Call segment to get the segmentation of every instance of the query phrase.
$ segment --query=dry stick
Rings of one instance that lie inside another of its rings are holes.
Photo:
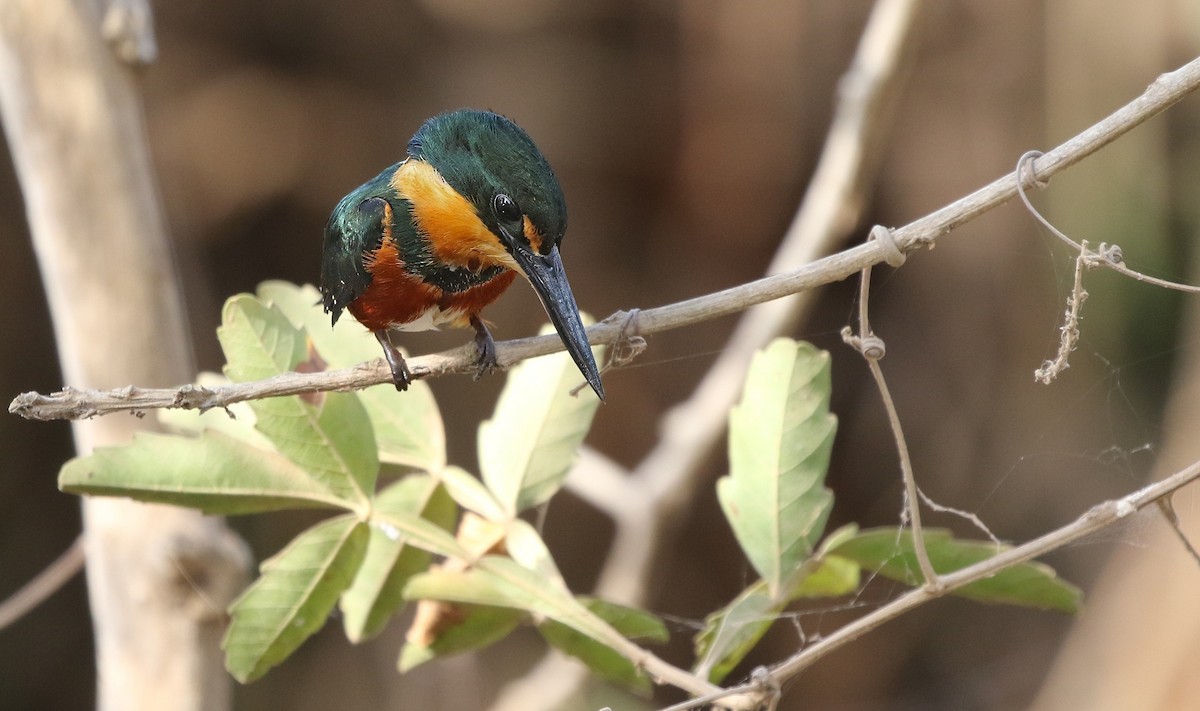
[[[1122,252],[1119,246],[1102,243],[1096,251],[1089,250],[1085,241],[1077,243],[1054,225],[1035,208],[1025,192],[1023,181],[1017,185],[1018,197],[1033,217],[1055,236],[1076,251],[1088,267],[1104,266],[1133,279],[1153,285],[1186,293],[1200,293],[1200,286],[1185,284],[1153,277],[1128,268],[1123,261]],[[1046,187],[1034,170],[1031,161],[1043,155],[1040,151],[1028,151],[1019,158],[1016,169],[1018,175],[1024,174],[1025,168],[1029,167],[1029,177],[1039,187]]]
[[[859,336],[854,336],[849,326],[844,328],[841,335],[844,341],[859,351],[866,361],[880,393],[887,415],[897,449],[905,492],[905,511],[911,525],[915,552],[925,585],[934,590],[940,589],[941,584],[929,558],[924,539],[920,510],[920,500],[907,444],[895,404],[879,364],[886,352],[884,341],[874,334],[869,323],[869,304],[871,267],[863,270],[860,279],[859,310]],[[878,228],[871,233],[877,239],[886,239],[887,230]]]
[[[30,419],[74,419],[121,411],[133,411],[154,408],[214,408],[250,399],[334,390],[353,390],[390,381],[390,373],[381,359],[349,369],[303,374],[291,373],[259,381],[206,389],[191,385],[165,389],[124,388],[106,391],[68,389],[54,394],[24,393],[13,400],[8,411]],[[640,333],[649,334],[699,323],[848,277],[870,265],[886,262],[891,255],[880,242],[871,241],[789,271],[681,302],[642,311],[639,320]],[[1172,105],[1200,86],[1200,57],[1174,71],[1159,76],[1143,94],[1093,126],[1029,163],[1040,180],[1045,180],[1085,158]],[[955,229],[1011,199],[1017,193],[1018,179],[1015,170],[968,196],[892,232],[896,248],[904,254],[932,244]],[[408,360],[415,378],[473,372],[477,368],[473,348],[462,348]],[[552,335],[497,343],[499,365],[504,368],[526,358],[562,350],[560,339]],[[611,343],[621,335],[620,313],[587,330],[596,343]],[[1131,277],[1156,283],[1132,272]]]
[[[1174,509],[1172,497],[1168,496],[1161,499],[1156,502],[1162,515],[1185,549],[1196,563],[1200,567],[1200,553],[1187,536],[1183,530],[1177,514]]]
[[[764,684],[760,681],[753,682],[735,687],[724,689],[719,692],[696,697],[661,709],[658,711],[686,711],[722,700],[750,693],[762,693]],[[778,698],[778,687],[771,689],[774,693],[767,698],[773,701]]]

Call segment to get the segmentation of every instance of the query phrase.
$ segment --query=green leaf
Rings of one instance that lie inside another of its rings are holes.
[[[492,418],[479,426],[478,447],[482,478],[510,518],[528,508],[545,502],[560,488],[576,456],[578,448],[590,427],[600,400],[586,388],[574,395],[569,392],[583,381],[577,367],[566,353],[561,352],[524,361],[511,370]],[[597,361],[602,360],[603,348],[593,348]]]
[[[1028,562],[1005,569],[989,577],[954,590],[953,594],[985,602],[1012,604],[1069,613],[1078,612],[1083,594],[1078,588],[1058,578],[1052,568],[1040,563]],[[864,569],[877,572],[882,576],[911,585],[919,584],[920,575],[910,530],[897,531],[894,527],[865,530],[831,550],[833,554],[853,561]],[[955,540],[949,531],[942,529],[924,529],[924,539],[931,564],[938,574],[947,574],[988,559],[1011,548],[984,541]]]
[[[495,498],[482,482],[461,468],[450,466],[441,471],[439,475],[453,500],[465,510],[470,511],[491,522],[501,523],[509,518]]]
[[[373,424],[380,459],[384,462],[412,467],[423,471],[438,472],[446,463],[445,437],[442,419],[431,389],[424,381],[418,380],[410,384],[407,391],[400,393],[390,383],[361,390],[358,394]],[[305,330],[323,360],[332,368],[346,368],[381,358],[381,349],[373,334],[352,319],[344,318],[331,328],[329,317],[320,306],[321,296],[312,285],[299,286],[283,281],[266,281],[258,287],[259,298],[275,305],[292,324]]]
[[[837,556],[829,555],[822,558],[816,569],[791,584],[788,595],[789,599],[835,597],[852,593],[858,589],[861,583],[860,567],[856,562]]]
[[[725,607],[711,614],[706,618],[704,628],[696,635],[694,642],[697,662],[693,671],[713,683],[720,683],[754,647],[779,616],[788,601],[773,598],[765,581],[759,580],[747,588]]]
[[[231,622],[221,647],[226,651],[226,666],[233,676],[243,683],[255,680],[286,658],[306,639],[322,626],[341,593],[349,584],[363,558],[368,537],[367,526],[351,516],[341,516],[321,523],[299,535],[281,552],[261,565],[262,575],[231,606]]]
[[[444,568],[436,568],[412,577],[405,588],[404,595],[406,599],[432,599],[467,604],[494,606],[518,609],[528,609],[530,600],[521,589],[494,575],[476,568],[464,570],[452,570]],[[504,559],[515,565],[510,559]]]
[[[635,640],[647,640],[659,643],[669,642],[670,634],[662,619],[653,614],[643,610],[587,596],[580,596],[576,598],[588,609],[610,625],[624,637]]]
[[[819,555],[824,556],[835,547],[852,538],[859,532],[859,528],[857,524],[853,523],[849,523],[840,527],[829,534],[822,540],[819,550]]]
[[[606,680],[623,685],[641,693],[648,693],[653,689],[650,679],[642,670],[616,650],[557,621],[547,619],[536,627],[547,642],[561,651],[580,660],[598,676]],[[590,611],[609,624],[619,633],[630,639],[646,638],[665,643],[669,637],[668,631],[660,619],[643,611],[591,598],[582,598],[578,600]]]
[[[522,519],[516,519],[507,524],[505,538],[505,551],[516,562],[539,575],[545,584],[551,584],[564,591],[568,590],[566,584],[541,536],[532,525]]]
[[[306,337],[303,331],[291,325],[279,309],[266,306],[247,293],[228,298],[222,312],[222,325],[218,327],[218,337],[227,361],[225,373],[232,381],[243,382],[264,379],[290,371],[308,357]]]
[[[314,398],[316,405],[295,395],[252,401],[257,418],[256,427],[287,457],[312,473],[341,498],[356,500],[363,511],[368,507],[379,465],[370,419],[356,396],[350,393],[327,393]],[[218,335],[227,359],[226,373],[235,381],[257,380],[286,373],[307,357],[306,337],[303,331],[292,326],[278,308],[265,306],[249,295],[238,295],[227,301]]]
[[[341,319],[338,324],[332,325],[330,316],[324,312],[321,305],[322,297],[316,288],[311,285],[300,286],[281,280],[271,280],[260,283],[256,292],[259,302],[277,308],[294,327],[304,330],[324,361],[332,368],[344,368],[380,358],[383,353],[373,334],[350,317]]]
[[[379,633],[404,602],[402,590],[410,577],[428,568],[431,557],[429,552],[406,544],[405,538],[394,528],[386,530],[380,525],[371,526],[365,557],[352,584],[342,596],[340,603],[345,631],[351,641],[357,643]],[[426,475],[413,475],[399,481],[379,493],[373,504],[374,510],[420,516],[447,530],[453,526],[455,514],[454,504],[436,478]]]
[[[384,510],[376,509],[371,512],[370,521],[371,526],[379,529],[388,537],[403,537],[407,545],[413,546],[441,556],[467,561],[472,559],[471,553],[461,546],[452,534],[437,524],[420,516],[400,510]]]
[[[619,649],[627,645],[623,634],[660,640],[667,638],[665,626],[651,615],[634,609],[590,599],[577,600],[564,588],[546,582],[540,574],[506,557],[488,555],[468,570],[436,569],[411,578],[405,592],[405,598],[443,600],[461,604],[508,608],[529,612],[537,620],[539,629],[549,642],[584,661],[601,676],[639,688],[645,688],[646,681]]]
[[[727,605],[706,618],[704,627],[694,639],[697,662],[694,671],[714,683],[719,683],[742,661],[779,617],[790,601],[802,598],[831,597],[852,593],[859,587],[859,566],[852,562],[829,554],[819,558],[811,558],[798,568],[784,585],[786,593],[783,597],[774,597],[765,581],[759,580],[748,587]],[[839,531],[854,529],[845,527]]]
[[[90,456],[71,460],[62,468],[59,478],[60,489],[67,493],[127,497],[142,501],[184,506],[216,514],[241,514],[301,507],[329,507],[352,508],[357,502],[345,499],[280,454],[260,449],[218,432],[211,431],[198,438],[138,432],[129,445],[98,449]]]
[[[856,591],[861,583],[861,568],[852,561],[829,554],[832,549],[855,536],[859,530],[857,524],[851,523],[840,527],[822,540],[817,553],[791,577],[786,586],[788,600],[795,600],[805,598],[832,597],[850,594]],[[816,563],[816,569],[809,563]]]
[[[436,658],[444,657],[489,646],[511,633],[525,616],[523,612],[509,608],[467,605],[456,606],[463,618],[439,631],[436,638],[426,644],[406,640],[397,667],[403,673]]]
[[[406,466],[432,473],[438,472],[446,466],[446,450],[443,420],[431,390],[426,382],[418,380],[409,384],[407,391],[400,393],[390,384],[371,387],[359,392],[359,396],[374,426],[380,457],[385,462]]]
[[[566,590],[549,584],[537,573],[506,557],[487,556],[477,561],[476,566],[462,572],[439,569],[413,577],[405,588],[406,599],[437,599],[470,604],[497,606],[524,610],[534,615],[535,619],[548,618],[564,624],[603,644],[619,649],[628,643],[612,626],[593,613]]]
[[[784,598],[783,584],[811,553],[823,530],[832,506],[833,494],[824,486],[837,420],[829,411],[830,385],[829,354],[810,345],[780,338],[754,356],[741,402],[730,412],[730,475],[717,482],[721,506],[745,554],[767,584],[773,599]]]

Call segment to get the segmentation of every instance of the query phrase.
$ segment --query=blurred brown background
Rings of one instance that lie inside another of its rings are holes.
[[[202,369],[218,370],[222,362],[214,334],[222,300],[265,279],[316,280],[323,221],[341,195],[399,158],[420,121],[442,110],[471,105],[506,113],[530,132],[560,174],[572,215],[564,255],[579,304],[594,315],[668,303],[759,277],[796,208],[828,127],[837,86],[871,6],[870,2],[636,2],[296,0],[285,2],[216,0],[155,6],[160,58],[144,75],[145,111]],[[1179,325],[1183,299],[1103,273],[1089,276],[1082,342],[1069,371],[1051,388],[1034,384],[1031,372],[1054,352],[1071,269],[1069,257],[1013,205],[961,228],[897,273],[877,275],[872,323],[889,344],[886,367],[924,491],[940,502],[976,513],[1003,539],[1021,541],[1068,521],[1099,500],[1129,491],[1148,476],[1165,439],[1163,415],[1176,361],[1197,335]],[[1184,0],[1097,4],[1080,0],[1002,3],[979,0],[937,4],[924,16],[915,68],[895,112],[868,215],[855,240],[872,224],[903,225],[1010,171],[1022,151],[1056,145],[1138,94],[1158,74],[1188,61],[1200,46],[1200,11]],[[951,599],[912,613],[826,659],[791,685],[781,709],[1005,709],[1030,704],[1073,620]],[[1075,238],[1120,243],[1130,267],[1179,280],[1193,275],[1200,98],[1193,98],[1060,177],[1037,201]],[[381,638],[353,648],[332,624],[265,679],[237,691],[237,709],[483,709],[501,684],[533,665],[542,646],[533,634],[520,634],[482,655],[431,665],[402,678],[394,672],[402,624]],[[827,288],[814,318],[795,334],[833,352],[839,433],[830,483],[837,497],[833,524],[895,525],[902,501],[898,470],[876,393],[859,359],[836,335],[854,314],[855,284]],[[56,469],[72,453],[68,426],[0,419],[0,596],[8,595],[66,547],[79,531],[78,502],[55,489]],[[0,636],[0,709],[88,709],[94,696],[90,627],[80,579]],[[588,443],[625,465],[633,465],[653,442],[661,413],[688,394],[728,335],[731,319],[650,337],[650,349],[630,368],[605,375],[609,394]],[[51,331],[11,163],[0,160],[0,395],[59,388]],[[662,654],[686,665],[695,624],[752,578],[707,486],[692,507],[679,544],[662,554],[650,607],[670,619],[675,642]],[[574,591],[585,592],[595,580],[611,524],[566,494],[550,509],[545,532]],[[451,460],[474,469],[474,429],[491,408],[502,379],[451,378],[432,383],[450,430]],[[1112,547],[1146,547],[1156,519],[1147,515],[1047,560],[1087,590]],[[802,634],[828,633],[847,618],[840,600],[779,625],[738,674],[787,655]],[[516,288],[488,312],[500,339],[533,333],[544,316],[531,292]],[[261,560],[279,548],[309,518],[273,515],[233,521]],[[410,335],[402,342],[417,353],[461,344],[467,333]],[[598,684],[583,709],[632,704]],[[852,603],[870,608],[898,592],[876,582]],[[1161,575],[1196,575],[1174,548],[1175,565]],[[956,519],[934,517],[934,523],[971,533]],[[1181,494],[1177,508],[1197,507],[1193,491]],[[710,479],[724,473],[723,459],[713,458]]]

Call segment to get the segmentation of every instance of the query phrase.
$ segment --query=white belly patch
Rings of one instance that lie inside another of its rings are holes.
[[[415,331],[438,330],[441,325],[456,321],[463,316],[462,311],[457,309],[445,310],[435,306],[425,311],[417,319],[404,323],[394,323],[390,325],[392,329],[403,331]]]

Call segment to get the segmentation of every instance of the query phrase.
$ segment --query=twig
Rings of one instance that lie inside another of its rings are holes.
[[[756,693],[762,694],[762,684],[758,680],[750,683],[726,689],[713,693],[695,697],[686,701],[663,708],[658,711],[686,711],[722,700],[745,694]],[[779,695],[777,686],[774,690],[775,696]]]
[[[1175,534],[1194,561],[1200,566],[1200,553],[1188,538],[1181,526],[1179,518],[1174,509],[1172,497],[1168,496],[1160,499],[1156,502],[1161,513],[1169,526]]]
[[[53,562],[16,592],[0,604],[0,630],[3,630],[34,609],[60,589],[83,568],[84,558],[83,537],[77,537],[73,543]]]
[[[1130,278],[1156,286],[1186,293],[1200,293],[1200,286],[1189,285],[1153,277],[1129,268],[1124,264],[1122,252],[1119,246],[1102,243],[1095,253],[1088,250],[1085,242],[1077,243],[1054,225],[1036,209],[1024,191],[1023,180],[1017,185],[1018,195],[1028,212],[1051,233],[1085,258],[1088,267],[1104,266]],[[1025,166],[1029,167],[1031,180],[1040,188],[1047,185],[1033,170],[1032,161],[1043,154],[1038,151],[1028,151],[1018,159],[1016,171],[1018,175],[1024,174]]]
[[[1002,545],[1002,541],[990,530],[976,514],[963,510],[941,504],[937,502],[928,496],[918,487],[917,492],[921,499],[932,511],[954,515],[971,523],[975,528],[988,537],[990,541],[997,545]]]
[[[304,374],[287,374],[266,380],[208,389],[186,386],[169,389],[123,389],[111,391],[69,390],[50,395],[25,393],[13,400],[8,411],[30,419],[70,419],[122,411],[174,407],[201,408],[221,407],[249,399],[334,390],[351,390],[388,382],[391,376],[382,361],[372,361],[351,369]],[[886,261],[890,253],[879,241],[871,241],[786,272],[699,297],[641,312],[639,332],[649,334],[699,323],[843,279],[871,265]],[[1200,57],[1174,71],[1159,76],[1142,95],[1099,122],[1029,164],[1043,181],[1085,158],[1172,105],[1200,86]],[[1012,198],[1017,193],[1018,179],[1015,171],[947,206],[892,232],[895,245],[902,254],[933,244],[941,237]],[[474,372],[474,352],[468,347],[408,360],[415,377],[431,377],[454,373]],[[561,342],[553,335],[498,343],[498,361],[503,368],[533,356],[561,350]],[[617,317],[589,328],[589,337],[598,343],[611,343],[622,332]]]
[[[869,304],[871,267],[863,270],[860,279],[859,310],[859,334],[855,336],[848,326],[843,329],[841,334],[844,341],[859,351],[864,358],[879,390],[887,415],[897,449],[905,492],[905,511],[912,528],[914,548],[925,586],[935,590],[941,587],[939,577],[932,565],[927,552],[922,527],[919,496],[907,443],[896,407],[879,363],[886,353],[884,341],[872,332],[869,322]],[[871,234],[876,240],[885,239],[886,229],[876,228]]]

